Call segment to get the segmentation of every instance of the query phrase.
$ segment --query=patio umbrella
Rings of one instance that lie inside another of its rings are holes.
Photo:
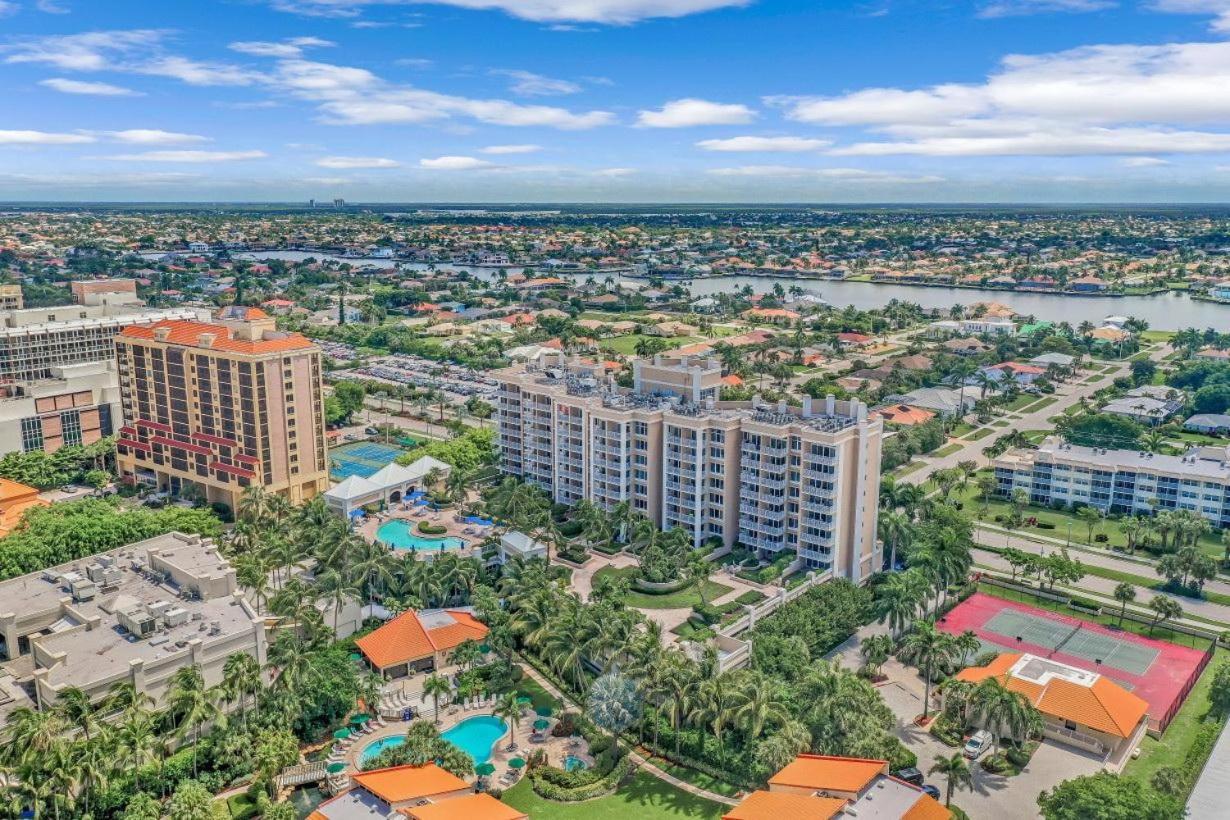
[[[333,736],[336,740],[343,740],[349,738],[351,734],[350,729],[344,727],[334,731]]]
[[[351,717],[351,723],[360,726],[371,720],[371,715],[364,713],[358,713]]]
[[[548,706],[543,706],[536,709],[536,713],[541,717],[550,717],[553,713],[552,707]]]
[[[362,654],[355,652],[357,653],[350,653],[349,658],[352,662],[360,662],[363,658]]]
[[[346,764],[342,762],[335,762],[327,765],[327,772],[330,774],[337,774],[346,769]]]
[[[533,726],[534,730],[540,731],[544,730],[550,726],[550,721],[544,718],[539,718],[538,720],[534,721]]]
[[[489,776],[494,773],[495,769],[494,765],[490,763],[482,763],[475,766],[475,773],[480,776]]]
[[[516,757],[509,760],[508,764],[511,768],[516,769],[521,769],[526,765],[526,761],[522,758]]]
[[[484,643],[479,646],[479,651],[483,654],[488,654],[492,651],[490,645]]]

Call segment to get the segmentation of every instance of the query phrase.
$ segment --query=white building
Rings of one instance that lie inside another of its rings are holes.
[[[434,471],[438,472],[440,480],[446,479],[452,469],[449,464],[429,456],[424,456],[407,466],[390,463],[369,477],[354,475],[348,477],[325,492],[324,497],[327,506],[339,515],[348,516],[368,505],[386,506],[400,503],[416,490],[425,490],[425,478]]]
[[[501,564],[506,563],[514,558],[520,558],[526,560],[533,558],[546,559],[548,551],[547,544],[535,540],[523,533],[516,531],[510,531],[501,536],[498,547],[498,559]]]

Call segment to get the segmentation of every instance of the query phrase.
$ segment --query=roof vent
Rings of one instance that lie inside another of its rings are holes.
[[[199,347],[207,349],[212,348],[216,340],[217,336],[215,333],[201,333],[198,337],[198,343]]]
[[[171,330],[169,327],[163,326],[155,327],[153,331],[154,339],[160,342],[166,342],[169,338]]]

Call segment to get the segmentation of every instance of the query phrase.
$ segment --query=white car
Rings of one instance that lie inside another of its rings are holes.
[[[967,741],[963,749],[963,753],[965,757],[971,760],[977,760],[992,744],[992,736],[987,730],[977,730]]]

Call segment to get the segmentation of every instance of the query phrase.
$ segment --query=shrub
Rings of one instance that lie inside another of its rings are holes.
[[[447,533],[447,527],[443,525],[437,525],[424,521],[420,521],[416,527],[417,531],[424,535],[442,535]]]
[[[1103,533],[1099,533],[1094,535],[1094,541],[1098,543],[1104,543],[1108,542],[1109,538],[1107,534]]]
[[[563,537],[572,538],[580,534],[583,529],[583,524],[579,521],[574,520],[566,522],[558,528]]]
[[[576,712],[566,711],[561,713],[556,723],[552,728],[551,733],[554,737],[570,737],[578,731],[578,720],[579,716]]]
[[[1055,530],[1055,524],[1051,522],[1045,521],[1038,521],[1036,524],[1036,528],[1042,530]]]
[[[612,791],[628,776],[634,771],[635,766],[630,757],[624,755],[606,775],[587,784],[573,787],[562,786],[555,782],[559,775],[570,776],[586,772],[568,773],[553,767],[544,767],[533,770],[529,775],[534,792],[545,799],[563,802],[576,802],[592,799],[606,794]]]

